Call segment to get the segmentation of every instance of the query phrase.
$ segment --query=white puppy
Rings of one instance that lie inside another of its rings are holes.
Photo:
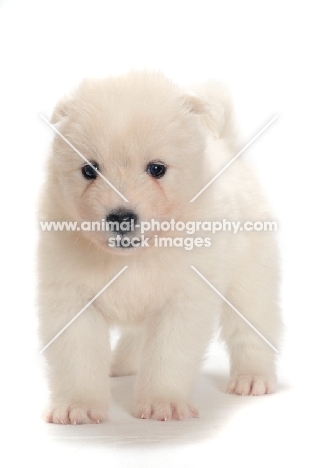
[[[278,307],[278,272],[276,242],[272,232],[208,232],[198,223],[199,230],[191,234],[177,229],[168,231],[165,222],[161,230],[144,233],[148,240],[136,240],[136,247],[117,247],[116,240],[139,238],[140,222],[155,221],[195,222],[228,220],[237,222],[270,220],[270,211],[251,168],[240,158],[191,203],[191,199],[221,170],[240,148],[234,123],[231,103],[226,91],[214,84],[206,85],[189,94],[183,92],[160,73],[132,72],[126,76],[84,81],[76,91],[56,107],[51,121],[68,141],[56,135],[51,156],[40,211],[40,221],[75,221],[81,230],[42,231],[39,248],[39,296],[40,336],[43,345],[48,344],[124,267],[129,266],[45,350],[51,398],[47,421],[57,423],[91,423],[106,420],[109,401],[109,376],[137,373],[134,408],[135,417],[164,420],[193,417],[199,415],[190,402],[191,391],[212,333],[218,323],[229,350],[231,370],[228,392],[244,395],[259,395],[272,392],[276,383],[275,352],[191,267],[192,265],[274,346],[278,345],[281,323]],[[84,231],[80,223],[101,220],[116,222],[109,231]],[[113,357],[110,350],[109,328],[116,324],[125,329]],[[158,246],[160,238],[167,238],[167,246]],[[131,222],[137,226],[133,232],[127,225]],[[181,239],[171,247],[170,240]],[[82,154],[77,153],[69,142]]]

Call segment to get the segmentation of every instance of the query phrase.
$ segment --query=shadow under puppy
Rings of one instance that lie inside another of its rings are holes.
[[[55,138],[48,163],[47,176],[40,204],[40,220],[47,221],[98,222],[103,220],[134,223],[134,230],[115,228],[107,231],[85,230],[41,231],[39,247],[39,303],[40,339],[45,346],[127,265],[127,267],[45,351],[50,392],[50,406],[46,418],[48,422],[68,424],[95,423],[106,420],[109,403],[109,376],[137,373],[134,408],[135,417],[163,420],[198,417],[197,409],[190,402],[192,389],[208,344],[217,323],[228,346],[231,368],[228,392],[244,395],[260,395],[272,392],[276,382],[275,353],[190,267],[194,266],[224,296],[276,347],[279,340],[281,321],[277,304],[278,272],[276,241],[273,232],[228,232],[209,233],[209,244],[198,242],[189,250],[181,246],[159,245],[160,238],[207,239],[207,232],[201,228],[192,234],[175,230],[152,230],[147,233],[148,243],[140,240],[135,247],[118,247],[117,239],[138,237],[140,222],[194,222],[212,220],[247,221],[271,219],[271,213],[253,171],[243,159],[239,159],[190,204],[191,199],[225,166],[240,148],[230,99],[226,90],[214,83],[205,84],[187,94],[160,73],[148,72],[132,72],[124,76],[85,80],[72,95],[61,101],[54,111],[52,122],[75,149],[58,134]],[[109,330],[114,324],[125,329],[113,357],[110,350]]]

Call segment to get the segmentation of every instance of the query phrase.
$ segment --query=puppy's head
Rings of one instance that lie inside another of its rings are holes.
[[[80,222],[108,221],[115,222],[110,231],[84,231],[83,235],[108,249],[108,240],[113,236],[128,234],[133,237],[138,233],[128,229],[125,223],[121,229],[120,223],[132,222],[132,228],[142,221],[157,220],[187,220],[190,212],[190,199],[206,182],[204,175],[206,137],[204,126],[200,124],[199,114],[206,113],[207,104],[196,96],[184,94],[160,73],[133,72],[125,76],[96,80],[85,80],[71,97],[60,102],[54,112],[52,120],[67,141],[59,136],[55,138],[51,166],[55,181],[53,189],[57,194],[63,217]]]

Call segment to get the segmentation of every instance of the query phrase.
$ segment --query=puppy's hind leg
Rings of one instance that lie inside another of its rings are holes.
[[[142,330],[139,328],[135,328],[133,329],[127,329],[123,330],[121,336],[118,341],[116,348],[113,353],[113,356],[110,375],[114,377],[119,376],[132,375],[137,373],[138,366],[142,345]]]

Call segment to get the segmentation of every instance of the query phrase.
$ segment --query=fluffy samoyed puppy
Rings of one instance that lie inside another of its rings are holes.
[[[271,345],[278,347],[281,325],[278,303],[278,267],[276,241],[273,232],[228,228],[230,223],[273,220],[252,168],[240,157],[221,174],[195,199],[196,195],[218,174],[241,148],[227,91],[217,84],[209,83],[187,93],[158,72],[132,72],[125,76],[85,80],[76,91],[56,105],[51,121],[57,130],[48,164],[47,176],[40,204],[40,222],[76,222],[76,229],[41,230],[39,249],[39,309],[40,335],[47,363],[50,400],[47,422],[68,424],[97,423],[106,419],[110,399],[109,376],[136,374],[134,413],[136,417],[163,420],[197,417],[198,412],[191,402],[192,389],[211,336],[218,326],[228,349],[230,360],[229,392],[241,395],[260,395],[273,392],[276,382],[276,354]],[[120,326],[121,337],[112,355],[109,334],[111,326]],[[226,231],[213,232],[209,226],[224,220],[228,223]],[[87,224],[96,226],[104,222],[109,229],[82,229]],[[151,228],[142,235],[142,223]]]

